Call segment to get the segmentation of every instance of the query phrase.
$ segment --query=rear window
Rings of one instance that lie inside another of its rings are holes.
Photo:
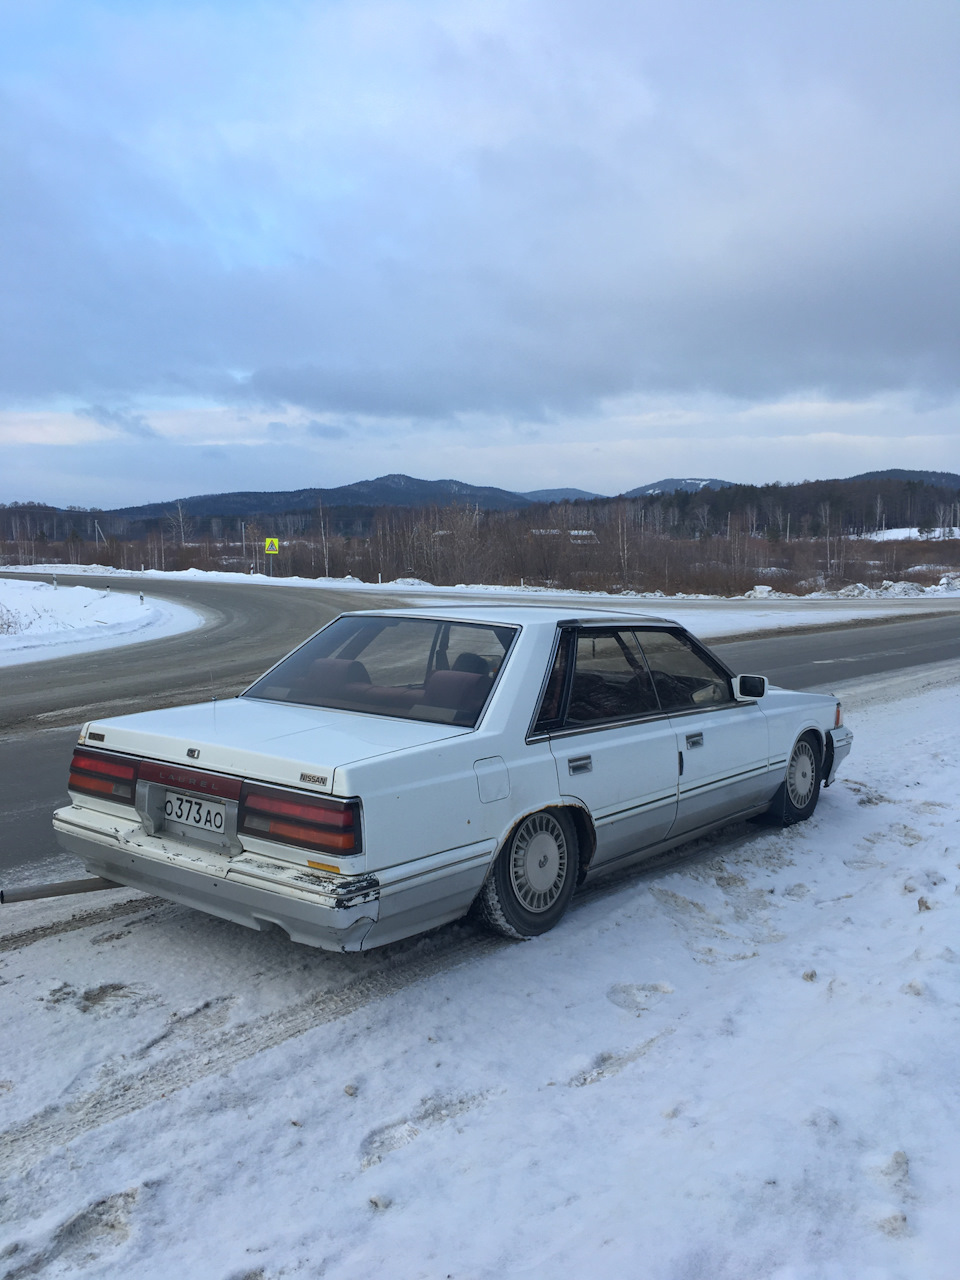
[[[474,727],[486,703],[495,679],[515,638],[516,629],[434,619],[348,616],[337,619],[254,684],[242,696]]]

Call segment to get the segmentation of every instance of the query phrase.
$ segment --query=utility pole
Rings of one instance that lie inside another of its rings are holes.
[[[322,504],[322,499],[318,498],[318,511],[320,519],[320,526],[324,563],[324,577],[329,577],[329,565],[328,548]]]

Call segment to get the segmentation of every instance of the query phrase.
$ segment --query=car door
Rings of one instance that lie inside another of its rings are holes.
[[[748,810],[770,798],[768,720],[756,703],[738,702],[733,698],[729,674],[713,656],[680,628],[648,628],[636,633],[664,711],[668,712],[680,763],[678,810],[671,837],[693,832]]]
[[[631,629],[608,627],[570,629],[561,636],[551,677],[546,689],[535,731],[548,731],[562,797],[584,804],[594,819],[597,843],[593,866],[626,856],[664,839],[673,825],[677,807],[678,761],[675,729],[661,708]]]

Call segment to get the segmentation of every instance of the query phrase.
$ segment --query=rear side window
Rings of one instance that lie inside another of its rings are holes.
[[[533,728],[533,733],[543,733],[562,728],[562,717],[567,678],[574,638],[574,633],[570,631],[563,631],[560,636],[553,664],[550,671]]]
[[[474,727],[486,703],[496,676],[513,643],[516,629],[446,621],[439,619],[347,616],[336,620],[253,685],[242,696]]]

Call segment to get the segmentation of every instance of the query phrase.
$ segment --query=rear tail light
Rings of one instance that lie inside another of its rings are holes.
[[[140,762],[139,758],[77,748],[73,753],[68,784],[69,790],[109,800],[116,803],[134,805],[138,770]]]
[[[360,806],[358,800],[342,801],[319,797],[309,793],[283,790],[245,782],[241,795],[238,829],[240,833],[325,853],[343,856],[361,852]]]
[[[70,791],[134,807],[138,776],[146,782],[177,788],[187,793],[239,799],[238,832],[321,853],[344,856],[362,852],[359,800],[342,801],[293,790],[281,789],[226,776],[203,773],[139,758],[77,747],[73,753],[68,785]]]
[[[837,701],[836,705],[834,729],[839,728],[843,726],[843,715],[841,702]]]

